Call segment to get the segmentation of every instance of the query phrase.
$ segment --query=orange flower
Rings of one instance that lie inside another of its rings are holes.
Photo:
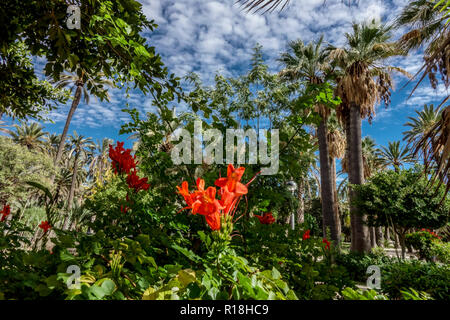
[[[235,200],[237,197],[235,193],[229,191],[227,186],[220,188],[220,194],[221,198],[219,201],[220,205],[223,207],[223,211],[225,215],[228,215],[232,210],[235,206],[236,204]]]
[[[205,191],[202,190],[196,191],[197,195],[196,194],[197,199],[195,201],[192,205],[192,214],[198,214],[205,215],[205,216],[218,213],[223,208],[215,197],[216,195],[216,188],[212,187],[208,187]],[[203,183],[204,187],[204,180]]]
[[[206,221],[212,230],[219,230],[221,226],[220,215],[218,211],[217,211],[213,213],[205,216],[206,220]]]
[[[227,187],[229,191],[234,193],[237,195],[242,195],[247,194],[248,190],[246,186],[240,182],[241,179],[245,171],[245,167],[240,167],[235,169],[233,165],[229,163],[227,170],[227,178],[220,178],[215,181],[215,185],[219,187]]]

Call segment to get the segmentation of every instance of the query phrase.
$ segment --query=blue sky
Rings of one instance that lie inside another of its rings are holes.
[[[279,65],[274,61],[285,49],[288,41],[300,38],[306,42],[316,39],[323,33],[326,41],[338,46],[345,43],[345,32],[349,32],[353,21],[358,22],[375,18],[390,22],[408,1],[404,0],[392,0],[386,1],[360,0],[350,7],[339,0],[327,0],[327,5],[323,6],[324,0],[291,0],[287,8],[281,14],[277,11],[263,15],[245,13],[235,4],[235,0],[139,0],[143,5],[144,12],[149,19],[154,19],[159,26],[155,32],[144,34],[150,44],[155,46],[170,71],[181,77],[192,71],[197,72],[206,84],[211,83],[215,73],[220,72],[226,76],[239,75],[245,72],[249,66],[252,49],[256,43],[261,43],[266,61],[274,72],[279,71]],[[398,76],[396,83],[398,89],[392,95],[392,104],[387,108],[377,106],[377,114],[371,126],[364,120],[363,127],[363,136],[368,135],[372,136],[378,144],[387,144],[388,141],[401,140],[407,116],[414,116],[416,110],[423,108],[424,103],[439,103],[448,93],[442,86],[435,90],[430,87],[427,78],[410,99],[407,100],[411,87],[402,89],[405,79]],[[105,137],[123,140],[118,134],[121,125],[127,121],[127,115],[120,111],[127,103],[143,112],[154,111],[149,98],[136,91],[127,99],[124,93],[118,90],[111,90],[111,102],[99,102],[92,98],[89,105],[81,103],[70,126],[69,134],[75,130],[80,134],[98,139]],[[55,124],[44,123],[46,131],[61,133],[70,104],[51,113],[49,117]],[[414,73],[421,67],[422,57],[419,53],[413,53],[408,57],[394,59],[393,64]],[[36,59],[36,71],[41,72],[45,61]],[[395,39],[401,35],[402,29],[395,32]]]

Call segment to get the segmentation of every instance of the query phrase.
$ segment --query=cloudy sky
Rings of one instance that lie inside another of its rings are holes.
[[[144,34],[150,44],[156,47],[170,71],[181,77],[192,71],[197,72],[205,83],[210,83],[217,71],[225,75],[239,75],[245,73],[249,66],[252,49],[259,42],[263,47],[264,58],[274,72],[279,71],[280,66],[274,61],[285,49],[288,41],[300,38],[306,42],[316,39],[323,33],[326,41],[335,45],[343,45],[345,41],[345,32],[349,32],[353,21],[360,22],[375,18],[384,21],[391,21],[408,1],[404,0],[381,1],[377,0],[292,0],[283,12],[274,11],[265,15],[246,13],[232,0],[139,0],[147,17],[154,20],[159,26],[155,32]],[[377,107],[377,114],[371,126],[365,121],[363,125],[363,135],[370,135],[380,144],[401,139],[407,117],[414,115],[414,110],[422,109],[425,102],[438,104],[447,93],[443,86],[436,91],[430,89],[427,79],[409,100],[410,88],[403,88],[406,79],[398,77],[397,82],[397,89],[392,98],[392,104],[386,109],[382,107]],[[120,125],[127,121],[127,116],[120,111],[125,105],[126,99],[124,93],[113,89],[110,103],[102,103],[92,99],[89,105],[81,104],[75,114],[70,130],[98,139],[105,137],[124,140],[126,138],[117,136]],[[70,105],[66,105],[50,115],[55,124],[45,124],[47,131],[61,132]],[[392,62],[413,74],[421,66],[422,60],[421,55],[412,53],[408,58],[398,59]],[[131,108],[135,107],[142,111],[152,111],[150,99],[135,91],[127,100]],[[398,30],[394,37],[399,37],[402,31]]]

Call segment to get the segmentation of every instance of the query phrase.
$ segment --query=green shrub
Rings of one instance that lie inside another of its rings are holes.
[[[366,282],[368,275],[366,274],[367,268],[371,265],[377,265],[382,269],[384,265],[393,263],[398,260],[385,255],[380,253],[371,253],[367,254],[355,253],[352,252],[347,254],[341,254],[336,257],[336,264],[340,265],[345,267],[351,279],[355,281],[362,282]]]
[[[428,229],[423,229],[419,231],[407,234],[405,238],[406,246],[413,249],[418,251],[419,259],[427,260],[428,261],[432,261],[433,257],[432,248],[434,247],[435,243],[439,242],[439,237],[433,232]]]
[[[450,262],[450,243],[448,242],[444,243],[440,242],[434,242],[430,253],[434,258],[435,256],[437,260],[445,264],[449,264]]]
[[[446,300],[450,299],[449,289],[450,283],[450,267],[447,265],[441,265],[415,260],[409,260],[390,264],[386,264],[382,267],[381,274],[382,278],[381,285],[382,292],[388,294],[390,298],[397,299],[402,296],[401,291],[407,288],[412,288],[418,291],[423,291],[429,294],[436,299],[442,299]]]

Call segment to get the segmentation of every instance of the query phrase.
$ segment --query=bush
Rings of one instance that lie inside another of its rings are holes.
[[[418,251],[419,259],[427,260],[428,261],[432,261],[433,257],[432,249],[435,243],[439,242],[439,237],[433,232],[428,229],[421,229],[423,230],[413,233],[407,234],[405,238],[406,246],[413,249]]]
[[[362,282],[366,282],[368,275],[366,274],[367,268],[371,265],[378,265],[382,270],[384,265],[393,263],[398,259],[392,258],[383,254],[375,253],[364,254],[351,252],[347,254],[341,254],[336,257],[336,264],[340,265],[345,267],[351,279],[355,281]]]
[[[430,253],[434,258],[435,256],[437,260],[445,264],[449,264],[450,262],[450,243],[448,242],[444,243],[440,242],[435,242],[432,247]]]
[[[414,260],[409,261],[404,261],[391,264],[385,264],[382,269],[381,274],[382,275],[381,288],[382,292],[388,294],[390,298],[397,299],[402,296],[401,291],[408,288],[412,288],[418,291],[424,291],[436,299],[441,299],[446,300],[450,299],[449,289],[450,283],[450,267],[447,265],[439,265],[434,263],[430,263]]]

